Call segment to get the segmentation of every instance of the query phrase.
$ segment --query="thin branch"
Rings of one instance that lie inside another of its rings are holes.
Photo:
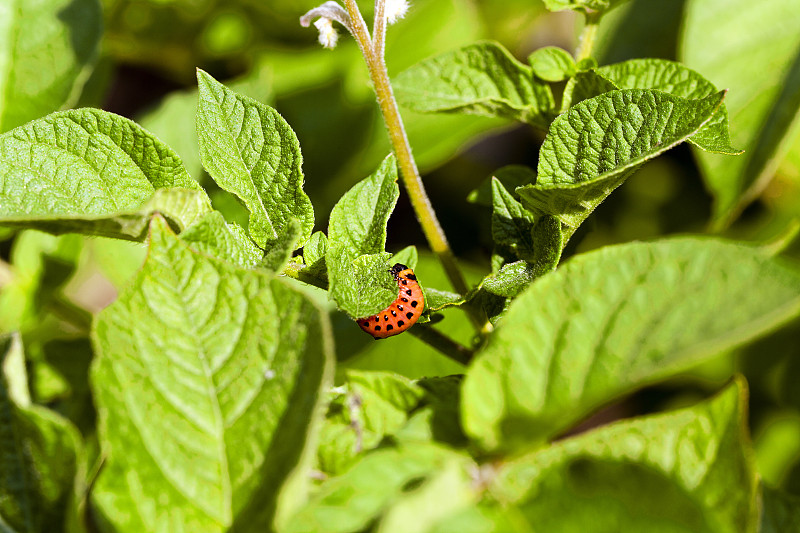
[[[464,346],[437,330],[429,326],[422,324],[417,324],[408,331],[417,338],[441,352],[446,356],[460,364],[464,365],[468,365],[474,357],[474,351]]]

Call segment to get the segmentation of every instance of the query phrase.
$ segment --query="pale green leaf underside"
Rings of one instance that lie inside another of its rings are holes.
[[[280,281],[262,273],[238,268],[193,252],[170,233],[162,221],[153,220],[150,249],[144,268],[118,300],[97,316],[92,332],[97,355],[90,378],[99,413],[99,438],[107,461],[92,493],[96,511],[120,531],[263,531],[269,529],[275,514],[278,492],[303,455],[310,424],[329,371],[332,350],[328,320],[313,303]]]
[[[308,197],[303,190],[302,157],[298,140],[291,128],[275,110],[250,98],[236,93],[218,82],[205,72],[198,70],[199,99],[196,126],[200,143],[200,152],[203,165],[220,187],[238,196],[250,212],[249,233],[257,245],[264,247],[276,239],[290,218],[297,218],[301,223],[301,245],[309,238],[314,222],[313,208]]]
[[[619,89],[650,89],[662,91],[685,99],[701,99],[720,92],[713,84],[697,72],[688,68],[680,63],[659,59],[636,59],[601,67],[596,70],[599,75],[615,84]],[[738,150],[730,145],[730,139],[727,110],[724,103],[711,120],[688,140],[705,151],[733,155],[741,154],[743,150]]]
[[[94,56],[102,31],[102,16],[100,2],[96,0],[5,0],[0,6],[0,132],[4,132],[59,109],[67,102],[81,73]]]
[[[55,113],[15,129],[0,136],[0,220],[59,233],[70,231],[133,238],[135,231],[125,230],[126,226],[138,223],[139,214],[149,209],[148,202],[157,210],[173,204],[174,217],[187,225],[192,220],[188,213],[202,211],[208,204],[208,199],[195,181],[188,175],[176,154],[148,132],[129,120],[117,115],[94,109],[80,109]],[[193,189],[194,193],[167,193],[154,197],[155,191],[171,188]]]
[[[71,424],[54,413],[30,402],[25,364],[20,338],[16,336],[0,336],[0,530],[30,533],[47,533],[61,530],[72,498],[77,466],[78,434]]]
[[[800,499],[795,495],[786,493],[766,486],[762,486],[762,495],[763,506],[759,532],[762,533],[781,533],[789,531],[796,531],[800,530]]]
[[[737,382],[711,400],[686,409],[613,424],[554,444],[538,452],[530,453],[502,465],[490,489],[492,495],[504,504],[516,506],[535,530],[554,531],[644,531],[662,533],[736,533],[753,530],[756,516],[756,475],[750,460],[745,433],[746,390]],[[552,512],[567,508],[569,512]]]
[[[579,103],[555,119],[541,148],[536,183],[516,189],[524,206],[537,215],[554,215],[566,228],[566,239],[615,188],[622,184],[632,172],[642,164],[692,136],[716,114],[725,93],[719,93],[700,100],[689,100],[652,90],[630,89],[609,92]]]
[[[759,249],[723,241],[698,238],[684,238],[648,243],[634,243],[612,247],[576,257],[557,270],[534,283],[512,303],[502,323],[466,375],[462,408],[466,430],[486,448],[491,449],[554,436],[590,413],[594,409],[635,388],[678,373],[722,351],[757,337],[800,314],[800,271],[768,256]]]
[[[550,87],[534,79],[532,68],[519,62],[504,48],[495,42],[480,42],[423,61],[398,75],[393,81],[398,100],[403,105],[417,112],[452,112],[503,117],[530,123],[545,129],[552,117],[554,104]]]
[[[732,143],[745,149],[745,155],[735,158],[725,158],[703,153],[698,156],[704,179],[714,198],[714,217],[717,224],[723,226],[731,222],[747,204],[757,197],[773,176],[777,166],[790,148],[789,142],[796,131],[800,112],[800,20],[800,10],[795,0],[761,0],[757,2],[746,0],[691,0],[686,3],[681,44],[683,61],[719,86],[730,88],[730,94],[726,101],[732,127]]]

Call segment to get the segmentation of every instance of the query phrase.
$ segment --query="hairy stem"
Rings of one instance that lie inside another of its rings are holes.
[[[353,34],[364,55],[377,98],[399,166],[403,182],[420,225],[432,251],[436,254],[455,290],[462,294],[467,294],[468,287],[425,190],[411,150],[401,117],[394,97],[383,57],[383,30],[379,29],[375,36],[381,41],[373,43],[362,17],[354,0],[345,0],[345,5],[353,22]]]
[[[585,23],[584,27],[580,35],[578,47],[575,54],[576,61],[580,61],[591,57],[593,48],[596,38],[600,20],[602,16],[602,12],[587,12],[584,19]]]

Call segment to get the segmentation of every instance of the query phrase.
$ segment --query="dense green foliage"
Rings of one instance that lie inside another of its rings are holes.
[[[796,241],[800,205],[800,13],[794,0],[687,0],[655,6],[647,0],[420,0],[386,32],[386,63],[416,159],[470,287],[460,294],[440,250],[431,253],[409,210],[407,160],[382,124],[387,105],[349,34],[332,50],[322,50],[298,21],[317,1],[115,0],[0,0],[0,530],[12,532],[550,532],[786,532],[800,528],[800,253]],[[414,269],[425,296],[425,313],[408,332],[376,343],[353,322],[385,309],[399,294],[390,267],[397,262]],[[345,9],[329,3],[315,15],[354,25]],[[155,78],[160,101],[138,97]],[[365,0],[359,7],[371,21],[373,5]],[[431,224],[413,200],[421,225]]]

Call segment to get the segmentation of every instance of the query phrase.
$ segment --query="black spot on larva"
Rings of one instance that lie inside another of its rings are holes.
[[[405,322],[401,320],[397,322],[398,326],[399,327],[400,327],[404,326]]]
[[[386,330],[387,328],[387,331],[393,330],[393,326],[391,325],[387,325]]]
[[[406,303],[409,301],[407,298],[403,297],[402,296],[401,300]]]
[[[380,331],[381,329],[381,327],[379,326],[375,326],[374,329],[376,331]]]
[[[415,275],[411,273],[410,273],[405,276],[409,279],[415,281],[417,279]]]
[[[413,318],[413,314],[412,312],[408,312],[407,311],[406,316],[408,319],[412,319]]]
[[[397,306],[398,310],[402,312],[404,309],[402,305],[398,304]]]
[[[402,279],[401,281],[403,285],[407,285],[407,281],[406,279]]]
[[[412,291],[413,290],[409,289],[405,291],[408,296],[411,296],[412,295]]]
[[[388,321],[389,320],[388,315],[384,315],[384,317],[383,317],[385,321]]]
[[[417,307],[417,301],[412,301],[411,303],[412,307]]]
[[[393,317],[396,317],[397,315],[396,311],[392,310],[391,309],[391,313]]]

